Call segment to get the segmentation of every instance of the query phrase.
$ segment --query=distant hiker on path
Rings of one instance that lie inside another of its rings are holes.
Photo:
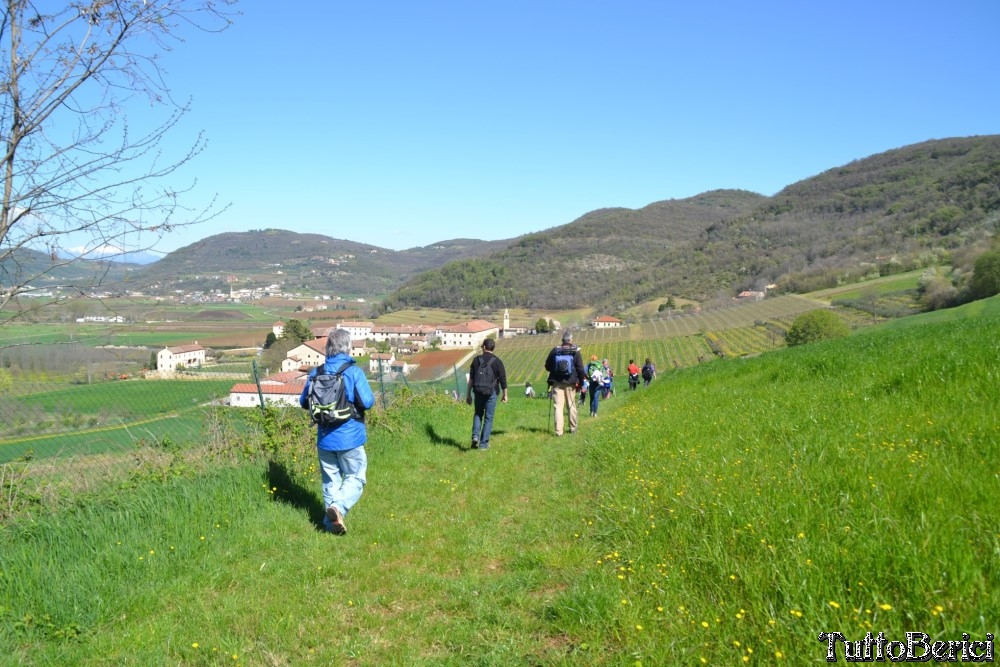
[[[364,419],[365,410],[374,406],[375,398],[365,375],[349,355],[351,344],[350,333],[342,328],[329,331],[325,348],[326,362],[311,371],[300,398],[300,405],[308,410],[311,386],[317,375],[342,373],[344,394],[348,403],[353,406],[350,419],[335,425],[321,422],[317,424],[317,447],[321,473],[323,499],[326,510],[324,525],[327,531],[341,536],[347,532],[344,518],[362,495],[366,481],[367,458],[365,448],[367,434]]]
[[[525,397],[532,399],[536,397],[535,391],[532,386],[530,382],[525,382]]]
[[[602,364],[596,355],[592,355],[585,372],[589,380],[590,396],[590,417],[596,417],[598,412],[599,402],[603,393],[604,373]]]
[[[562,336],[562,344],[552,349],[545,362],[545,370],[549,373],[547,381],[553,397],[555,417],[555,436],[561,436],[564,432],[564,406],[568,407],[569,419],[569,433],[575,432],[578,425],[578,414],[576,401],[578,388],[585,375],[580,349],[572,343],[572,333],[568,330],[564,330]]]
[[[508,388],[505,368],[502,362],[494,353],[496,343],[495,339],[486,339],[482,344],[483,353],[472,360],[468,381],[466,403],[474,406],[474,415],[472,428],[471,449],[489,450],[489,443],[498,396],[503,403],[508,402]]]
[[[629,390],[636,390],[639,382],[640,372],[640,368],[635,364],[634,359],[630,359],[627,367]]]
[[[641,374],[643,379],[644,384],[647,388],[656,375],[655,367],[649,358],[646,358],[643,366],[641,370]]]
[[[607,399],[614,393],[613,382],[614,373],[609,364],[608,359],[604,359],[602,363],[603,371],[603,377],[602,398]]]

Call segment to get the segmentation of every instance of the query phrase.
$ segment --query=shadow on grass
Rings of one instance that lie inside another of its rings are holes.
[[[467,447],[463,447],[458,441],[451,437],[446,437],[439,435],[432,424],[427,424],[425,427],[426,434],[432,444],[439,445],[446,445],[461,450],[469,449]]]
[[[325,508],[320,500],[312,490],[306,488],[293,479],[284,465],[274,461],[268,461],[268,489],[278,489],[271,495],[274,501],[284,503],[307,512],[310,521],[317,530],[325,531],[323,520],[325,516]]]

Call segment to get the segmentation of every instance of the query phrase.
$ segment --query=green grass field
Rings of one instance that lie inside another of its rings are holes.
[[[866,295],[883,295],[915,289],[918,285],[919,279],[925,269],[920,269],[912,271],[881,277],[867,281],[820,290],[805,295],[805,297],[829,301],[836,299],[849,299],[860,298]]]
[[[29,453],[34,458],[115,452],[131,449],[138,440],[162,441],[165,437],[176,442],[196,441],[200,437],[206,404],[227,397],[235,379],[206,379],[202,380],[133,380],[69,386],[39,385],[40,390],[25,394],[5,397],[2,402],[4,418],[0,425],[0,464],[16,460]]]
[[[297,410],[283,432],[295,448],[256,462],[211,466],[146,482],[135,478],[124,493],[105,493],[58,507],[43,507],[0,528],[0,664],[269,665],[759,665],[824,663],[826,648],[818,633],[837,631],[856,641],[869,631],[900,641],[908,630],[924,632],[933,640],[981,639],[997,630],[1000,601],[1000,427],[997,423],[1000,298],[860,331],[849,338],[680,369],[635,392],[620,391],[572,436],[551,436],[549,402],[515,397],[499,409],[490,451],[469,451],[470,409],[442,398],[418,397],[411,408],[375,419],[370,439],[368,488],[347,519],[349,535],[337,538],[317,530],[322,516],[311,435]],[[12,467],[4,467],[4,502],[10,502]]]

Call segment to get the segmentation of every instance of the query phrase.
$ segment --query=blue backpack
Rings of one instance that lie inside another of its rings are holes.
[[[552,375],[553,380],[557,382],[568,382],[572,377],[574,372],[575,356],[578,348],[573,347],[560,347],[555,348],[554,365]]]

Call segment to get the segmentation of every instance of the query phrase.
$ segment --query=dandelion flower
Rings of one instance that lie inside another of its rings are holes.
[[[884,611],[888,611],[892,609],[892,606],[889,604],[880,604],[878,607]]]
[[[840,608],[840,604],[834,601],[829,601],[828,603],[831,607],[835,609],[839,609]]]

